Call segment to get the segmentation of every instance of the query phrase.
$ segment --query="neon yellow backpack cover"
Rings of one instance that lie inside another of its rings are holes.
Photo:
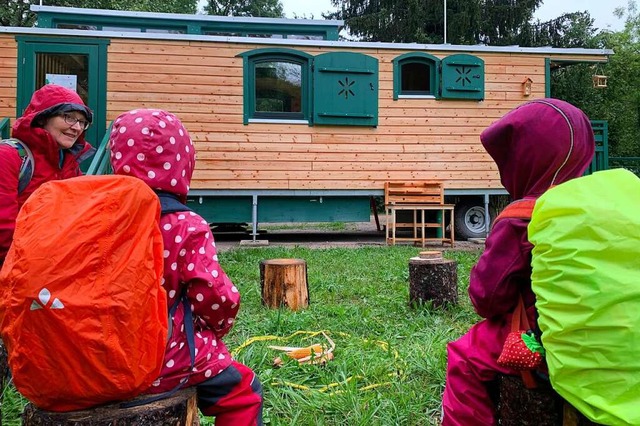
[[[625,169],[616,169],[601,172],[569,181],[549,190],[537,200],[528,229],[529,240],[534,246],[532,254],[532,287],[537,299],[538,321],[546,354],[551,384],[560,395],[593,422],[609,425],[640,425],[640,179]]]

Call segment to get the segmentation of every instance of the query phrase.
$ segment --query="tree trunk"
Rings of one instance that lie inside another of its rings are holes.
[[[282,306],[286,306],[292,310],[296,311],[307,307],[309,303],[306,262],[301,259],[271,259],[260,262],[260,278],[262,293],[262,303],[270,308],[278,308]]]
[[[409,299],[410,305],[423,303],[430,300],[435,308],[448,304],[456,304],[458,299],[457,276],[457,264],[454,260],[444,259],[441,252],[437,251],[424,251],[417,257],[411,258],[409,264]]]
[[[26,405],[22,415],[22,425],[27,426],[122,426],[199,426],[199,418],[196,391],[195,387],[181,390],[168,398],[143,405],[130,408],[120,408],[119,403],[112,404],[85,410],[75,411],[62,413],[40,410],[31,404]],[[144,395],[138,398],[147,399],[150,395]]]
[[[498,413],[499,425],[504,426],[596,426],[596,424],[590,421],[564,400],[554,391],[549,382],[538,380],[538,387],[534,389],[525,388],[521,376],[500,375],[498,381],[499,392],[497,409]]]

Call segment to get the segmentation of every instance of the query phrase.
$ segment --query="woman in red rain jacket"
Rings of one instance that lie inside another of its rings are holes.
[[[85,132],[92,120],[92,113],[77,93],[69,89],[49,83],[36,91],[22,117],[18,118],[12,127],[12,138],[18,139],[29,148],[33,155],[33,176],[22,192],[18,191],[20,169],[23,160],[15,147],[8,144],[0,144],[0,265],[1,267],[12,242],[16,218],[23,203],[39,186],[48,181],[70,178],[81,174],[79,164],[93,153],[93,149],[84,139]]]

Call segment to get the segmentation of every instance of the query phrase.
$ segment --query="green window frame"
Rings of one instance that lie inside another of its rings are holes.
[[[421,52],[409,52],[393,59],[394,90],[393,95],[394,100],[401,98],[440,98],[440,64],[441,60],[435,56]]]
[[[278,121],[311,123],[312,81],[312,70],[313,56],[293,49],[277,48],[266,48],[253,50],[237,55],[243,58],[244,91],[243,96],[243,121],[245,125],[251,122]]]

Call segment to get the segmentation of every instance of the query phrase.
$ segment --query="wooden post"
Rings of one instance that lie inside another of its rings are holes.
[[[27,426],[108,426],[112,425],[125,426],[199,426],[199,418],[196,389],[194,387],[181,390],[169,397],[158,401],[130,408],[120,408],[119,403],[102,406],[91,409],[60,413],[41,410],[30,404],[26,405],[22,415],[22,425]],[[148,398],[150,395],[144,395],[138,398]]]
[[[262,294],[262,303],[270,308],[278,308],[282,306],[286,306],[292,310],[296,311],[307,307],[309,303],[306,262],[301,259],[271,259],[260,262],[260,279]]]
[[[442,258],[442,252],[438,251],[422,251],[418,257],[411,258],[409,264],[409,301],[411,305],[427,301],[431,301],[434,307],[442,306],[446,304],[456,304],[458,299],[457,276],[457,261]]]
[[[559,395],[554,391],[549,382],[538,380],[538,387],[530,390],[524,386],[521,376],[500,375],[498,379],[498,399],[497,410],[500,426],[507,426],[592,426],[597,425],[590,421],[569,404]]]

